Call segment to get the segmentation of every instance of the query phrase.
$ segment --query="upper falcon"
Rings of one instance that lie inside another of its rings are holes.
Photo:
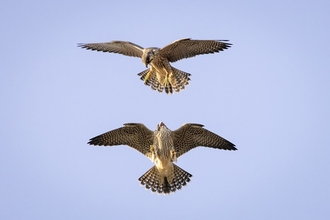
[[[228,40],[193,40],[189,38],[177,40],[162,48],[153,47],[145,48],[133,43],[126,41],[114,41],[102,43],[96,43],[78,44],[79,47],[98,51],[122,54],[128,56],[138,57],[142,59],[142,61],[148,69],[138,74],[145,83],[147,85],[151,86],[152,89],[161,92],[165,89],[166,94],[175,92],[174,91],[178,92],[189,84],[190,74],[177,69],[171,66],[169,62],[175,62],[182,59],[193,57],[198,55],[218,52],[229,48],[232,44],[225,42]],[[149,64],[151,68],[148,68]]]

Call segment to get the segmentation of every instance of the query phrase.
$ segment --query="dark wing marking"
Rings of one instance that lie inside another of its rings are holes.
[[[130,42],[124,41],[110,41],[112,42],[98,43],[90,43],[84,44],[82,43],[78,44],[78,47],[84,48],[89,50],[93,50],[105,52],[116,53],[128,56],[139,57],[141,58],[143,53],[143,48],[140,46]]]
[[[229,48],[232,44],[224,42],[228,40],[191,40],[190,38],[186,38],[184,39],[178,40],[166,46],[160,50],[159,55],[166,58],[171,62],[175,62],[182,59],[187,58],[193,57],[198,55],[214,53],[222,51]]]
[[[201,146],[213,148],[227,150],[236,150],[235,145],[220,136],[209,131],[203,128],[203,125],[199,124],[184,124],[183,126],[176,130],[172,132],[172,137],[176,152],[177,157],[179,157],[190,150],[198,146]]]
[[[145,155],[150,151],[150,147],[153,143],[153,136],[154,132],[148,129],[145,125],[137,123],[128,123],[123,125],[125,126],[105,133],[90,139],[88,144],[93,145],[104,146],[123,145],[127,145],[137,150]]]

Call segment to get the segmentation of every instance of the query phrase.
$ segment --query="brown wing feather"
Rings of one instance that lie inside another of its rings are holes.
[[[119,128],[105,133],[90,139],[88,144],[93,145],[104,146],[127,145],[137,150],[145,155],[150,151],[150,146],[153,142],[153,131],[149,130],[147,127],[142,124],[136,123],[128,123],[123,127]]]
[[[190,38],[186,38],[184,39],[178,40],[166,46],[160,50],[159,55],[166,58],[171,62],[175,62],[181,59],[193,57],[199,55],[219,52],[229,48],[232,44],[228,43],[225,42],[228,40],[191,40]]]
[[[84,48],[90,50],[94,50],[98,51],[116,53],[128,56],[139,57],[141,58],[143,53],[143,48],[140,46],[130,42],[126,41],[110,41],[112,42],[96,43],[78,44],[78,47]]]
[[[198,146],[201,146],[213,148],[227,150],[236,150],[235,145],[220,136],[209,131],[203,128],[203,125],[199,124],[186,124],[174,131],[172,133],[173,142],[175,147],[177,157],[180,157],[181,155]]]

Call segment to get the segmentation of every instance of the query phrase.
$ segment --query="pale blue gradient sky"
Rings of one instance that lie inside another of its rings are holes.
[[[0,90],[1,105],[0,118],[0,219],[198,219],[329,219],[330,189],[329,155],[330,133],[329,61],[330,53],[330,28],[329,1],[206,1],[128,1],[92,1],[88,3],[79,1],[5,1],[0,2],[1,45]],[[238,151],[232,152],[203,148],[198,148],[179,158],[178,165],[193,175],[192,181],[182,190],[170,196],[160,196],[144,190],[136,180],[153,165],[145,156],[128,147],[95,147],[87,145],[89,138],[121,126],[127,122],[141,122],[153,130],[161,120],[173,131],[186,122],[196,122],[236,144]],[[100,42],[115,40],[128,40],[145,47],[155,46],[162,47],[178,39],[188,37],[199,39],[229,39],[234,47],[218,54],[201,56],[177,62],[173,66],[191,74],[191,83],[182,93],[171,95],[160,94],[143,85],[137,74],[145,69],[140,59],[114,54],[101,53],[83,50],[77,47],[77,43]]]

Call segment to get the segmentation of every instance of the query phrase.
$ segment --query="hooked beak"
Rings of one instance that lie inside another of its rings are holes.
[[[158,130],[160,130],[160,128],[165,126],[166,127],[164,123],[162,122],[160,122],[157,127],[158,127]]]

